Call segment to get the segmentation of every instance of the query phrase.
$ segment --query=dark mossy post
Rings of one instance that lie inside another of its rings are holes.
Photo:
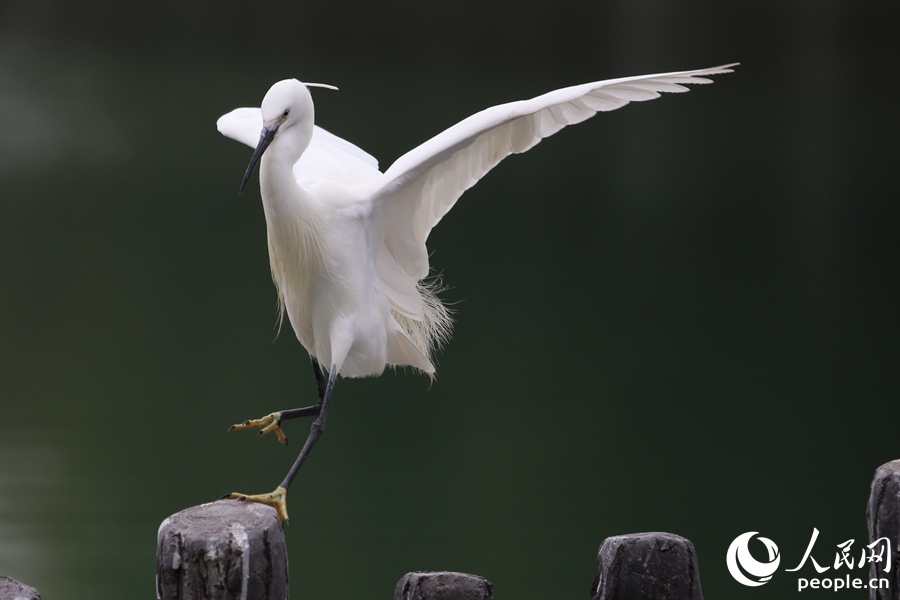
[[[158,535],[157,566],[157,597],[161,600],[287,600],[289,596],[288,577],[288,563],[284,534],[274,509],[263,504],[233,500],[221,500],[184,510],[166,519],[161,526]]]
[[[591,590],[591,600],[639,600],[654,599],[679,600],[703,600],[695,549],[690,541],[682,537],[668,533],[655,532],[608,537],[598,550],[597,565],[597,575]]]
[[[4,575],[0,575],[0,600],[41,600],[41,597],[37,590],[18,581]]]
[[[871,487],[867,510],[869,544],[883,537],[889,538],[891,568],[887,572],[884,562],[874,562],[870,564],[870,579],[888,578],[890,587],[884,588],[869,587],[869,597],[873,600],[900,600],[900,552],[898,552],[900,540],[900,460],[894,460],[879,467],[876,471]]]
[[[394,600],[492,600],[492,583],[486,579],[480,576],[463,573],[442,571],[443,572],[415,572],[407,573],[398,583],[395,589]]]

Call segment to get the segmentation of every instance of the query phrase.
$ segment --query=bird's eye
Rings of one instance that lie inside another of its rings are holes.
[[[290,109],[285,109],[282,116],[284,117],[282,118],[287,118],[290,112]]]

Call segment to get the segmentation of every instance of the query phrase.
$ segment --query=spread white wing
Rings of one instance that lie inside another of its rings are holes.
[[[662,92],[686,92],[684,85],[712,83],[706,76],[731,72],[736,63],[706,69],[621,78],[563,88],[529,100],[505,104],[486,109],[460,122],[402,156],[372,185],[375,208],[381,210],[386,233],[384,247],[376,260],[377,273],[386,285],[386,292],[394,308],[406,316],[419,320],[423,319],[425,307],[416,286],[429,273],[429,259],[425,243],[431,230],[453,206],[462,194],[509,154],[524,152],[567,125],[582,122],[599,112],[615,110],[631,102],[657,99]]]
[[[326,179],[349,184],[360,184],[369,182],[381,176],[376,159],[358,147],[320,127],[315,125],[312,140],[309,146],[295,165],[293,171],[298,184],[303,186],[315,180]],[[238,108],[219,118],[217,122],[218,131],[225,136],[255,148],[263,126],[260,108]]]

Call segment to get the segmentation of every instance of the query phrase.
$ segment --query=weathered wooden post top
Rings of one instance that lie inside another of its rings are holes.
[[[36,589],[26,585],[16,580],[0,574],[0,600],[41,600],[41,596]]]
[[[221,500],[184,510],[166,519],[159,528],[157,558],[157,597],[161,600],[287,600],[289,596],[288,561],[284,535],[274,509],[260,503]]]

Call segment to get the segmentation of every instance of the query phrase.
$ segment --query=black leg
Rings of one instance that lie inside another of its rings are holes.
[[[326,380],[320,364],[316,358],[311,358],[313,368],[317,386],[319,403],[321,404],[326,391]]]
[[[333,365],[326,382],[320,364],[313,358],[313,363],[319,394],[319,402],[315,406],[272,414],[254,421],[249,421],[231,428],[236,429],[261,428],[260,435],[274,430],[284,444],[287,441],[278,425],[282,419],[316,414],[317,418],[312,424],[309,436],[297,458],[281,484],[275,491],[267,494],[251,495],[236,493],[228,494],[225,498],[256,502],[271,505],[276,509],[279,520],[285,524],[289,521],[286,503],[288,489],[312,448],[324,432],[328,407],[336,379],[338,369]]]
[[[332,366],[324,391],[320,407],[318,418],[313,422],[309,436],[300,453],[280,486],[282,488],[287,491],[290,485],[312,448],[324,432],[325,428],[327,412],[336,378],[338,369]]]
[[[280,415],[279,423],[284,420],[308,416],[318,416],[320,412],[326,390],[326,382],[320,365],[316,359],[312,357],[312,363],[318,391],[318,403],[314,406],[279,411]]]

